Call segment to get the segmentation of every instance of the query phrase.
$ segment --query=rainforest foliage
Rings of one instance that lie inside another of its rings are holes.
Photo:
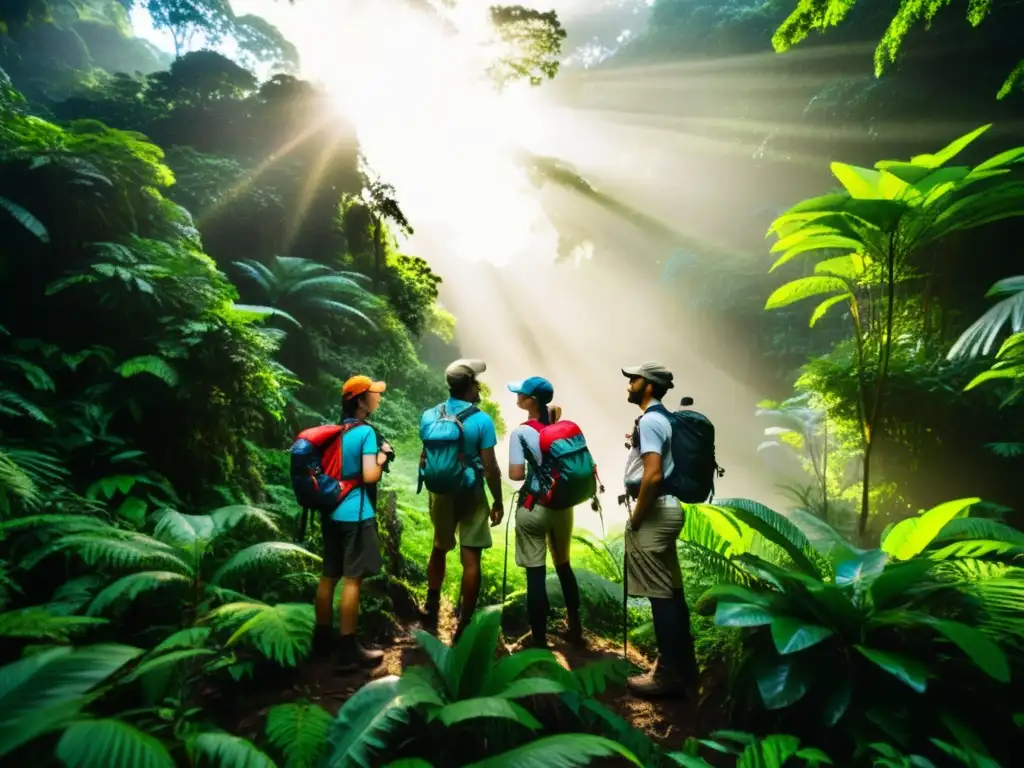
[[[483,605],[456,646],[418,630],[379,677],[351,679],[326,696],[328,681],[309,675],[320,545],[317,525],[303,534],[288,482],[287,446],[300,428],[336,419],[340,382],[358,371],[386,379],[390,388],[374,421],[398,449],[379,504],[385,573],[365,584],[360,628],[368,641],[402,642],[425,588],[431,531],[423,497],[415,495],[418,414],[444,397],[443,366],[457,354],[454,318],[438,304],[439,274],[399,244],[414,229],[397,190],[367,164],[353,128],[313,85],[294,77],[295,48],[258,16],[237,16],[227,2],[148,0],[143,6],[175,39],[172,57],[133,37],[122,3],[18,0],[0,10],[0,727],[0,761],[74,768],[439,766],[711,765],[1013,766],[1024,721],[1024,539],[1018,515],[1024,381],[1024,278],[1007,251],[1024,211],[1024,149],[987,125],[935,144],[831,163],[832,181],[771,217],[766,268],[699,255],[681,268],[704,270],[704,296],[683,311],[750,321],[765,348],[750,352],[777,368],[773,398],[760,404],[765,455],[785,456],[794,505],[783,512],[741,497],[689,506],[678,546],[702,675],[702,700],[664,716],[685,738],[656,734],[621,703],[628,666],[651,648],[651,615],[645,601],[623,598],[623,532],[575,535],[572,549],[592,652],[586,659],[512,647],[525,622],[523,575],[511,567],[502,606],[502,535],[484,556]],[[496,36],[508,47],[479,73],[501,87],[516,79],[537,85],[557,76],[564,34],[556,14],[516,6],[491,9]],[[695,3],[658,0],[645,45],[657,47],[666,29],[702,30],[710,42],[753,35],[766,47],[788,8],[722,4],[709,19]],[[790,29],[838,23],[853,3],[800,4]],[[551,163],[567,183],[638,227],[653,222]],[[235,40],[235,59],[193,44]],[[912,17],[907,2],[871,8]],[[556,609],[562,596],[552,573],[549,598]],[[482,403],[504,428],[494,402]]]

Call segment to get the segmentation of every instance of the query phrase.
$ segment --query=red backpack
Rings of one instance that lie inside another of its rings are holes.
[[[554,509],[566,509],[596,497],[599,485],[596,464],[587,446],[585,438],[579,426],[571,421],[563,420],[546,425],[535,419],[522,423],[540,433],[541,464],[536,466],[522,436],[524,455],[538,481],[541,490],[527,494],[522,505],[528,509],[538,504]]]

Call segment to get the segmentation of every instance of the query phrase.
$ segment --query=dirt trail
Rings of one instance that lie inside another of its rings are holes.
[[[348,698],[370,680],[389,675],[401,675],[407,667],[427,663],[427,657],[410,634],[416,624],[396,628],[396,639],[385,647],[384,661],[374,670],[336,673],[328,660],[310,660],[295,669],[282,671],[281,678],[251,683],[251,689],[232,701],[222,699],[207,705],[219,709],[220,719],[232,733],[256,739],[263,733],[267,711],[274,705],[297,700],[310,700],[334,715]],[[632,696],[624,686],[614,686],[597,699],[668,749],[678,749],[689,736],[706,735],[722,725],[721,705],[711,701],[702,689],[699,701],[687,700],[649,702]],[[621,659],[622,648],[596,636],[587,636],[587,649],[578,649],[549,634],[552,650],[565,668],[572,669],[603,659]],[[439,627],[439,637],[449,644],[453,627],[449,616]],[[630,648],[630,662],[647,669],[650,661]],[[505,650],[510,653],[519,649],[519,644],[506,638]]]

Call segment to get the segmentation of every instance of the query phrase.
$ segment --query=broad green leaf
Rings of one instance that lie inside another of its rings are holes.
[[[158,740],[127,723],[114,719],[81,720],[71,725],[63,734],[56,748],[56,755],[67,768],[175,768],[175,763],[168,751]]]
[[[999,153],[977,165],[973,169],[972,174],[1002,168],[1007,165],[1018,163],[1024,161],[1024,147],[1017,147]]]
[[[501,606],[488,606],[474,612],[469,624],[452,651],[452,681],[457,699],[464,699],[478,696],[487,684],[487,679],[494,665],[494,658],[499,636],[502,610]]]
[[[832,162],[830,167],[832,172],[853,198],[862,199],[879,199],[883,197],[879,192],[880,171],[860,167],[838,162]]]
[[[782,658],[765,663],[756,673],[758,688],[765,706],[768,710],[776,710],[791,706],[801,700],[809,689],[809,680],[802,670],[791,660]]]
[[[117,514],[121,517],[130,522],[138,528],[141,528],[145,522],[148,505],[145,500],[135,497],[129,497],[119,506]]]
[[[1024,546],[1007,542],[986,540],[967,540],[955,542],[933,552],[928,553],[928,557],[933,560],[957,559],[964,558],[977,559],[991,557],[999,559],[1009,559],[1024,555]]]
[[[826,727],[830,728],[834,726],[842,719],[849,707],[853,692],[853,682],[847,675],[843,675],[838,681],[832,680],[825,704],[823,715],[823,720]]]
[[[771,624],[774,619],[773,614],[761,606],[736,602],[719,602],[716,609],[715,618],[715,623],[720,626],[744,627],[755,626],[761,626]]]
[[[990,128],[992,124],[986,124],[956,139],[939,151],[933,154],[924,154],[912,157],[911,162],[917,165],[933,169],[941,166],[953,159],[965,148]]]
[[[796,736],[774,734],[766,737],[746,747],[737,759],[736,768],[781,768],[785,765],[787,760],[795,755],[799,749],[799,740]]]
[[[79,648],[59,647],[43,651],[6,665],[0,669],[0,757],[44,733],[61,727],[73,719],[88,701],[87,693],[142,653],[142,649],[121,645],[95,645]]]
[[[809,276],[794,280],[779,287],[770,295],[765,305],[766,310],[775,309],[786,306],[801,300],[830,293],[839,292],[848,293],[848,286],[846,282],[838,277],[824,276]]]
[[[848,293],[843,293],[826,299],[817,306],[812,313],[809,322],[809,327],[813,327],[827,312],[831,307],[839,303],[848,301],[852,299],[852,294]]]
[[[786,249],[784,253],[774,262],[768,272],[773,272],[779,267],[787,263],[796,256],[809,252],[831,249],[839,249],[847,251],[859,251],[864,249],[864,243],[855,239],[837,234],[829,235],[815,235],[802,239]],[[780,243],[776,243],[772,250],[773,253],[779,251],[776,247]]]
[[[919,662],[911,658],[895,653],[869,648],[858,644],[853,646],[866,658],[885,671],[903,682],[918,693],[922,693],[926,690],[928,673],[924,666]]]
[[[202,765],[207,764],[218,765],[222,768],[278,768],[273,760],[249,741],[241,737],[221,732],[206,732],[190,737],[186,743],[186,748],[194,764]]]
[[[519,705],[505,698],[493,697],[479,697],[460,700],[443,707],[434,714],[435,718],[441,721],[447,728],[479,718],[493,718],[510,720],[534,731],[539,730],[543,727],[533,716]]]
[[[409,714],[407,708],[397,699],[399,680],[398,676],[390,675],[369,682],[361,687],[345,703],[338,712],[331,729],[330,744],[324,768],[346,768],[352,764],[363,768],[373,768],[377,763],[376,754],[386,746],[386,740],[394,730],[408,722]]]
[[[981,669],[999,682],[1008,683],[1010,679],[1010,668],[1006,655],[998,645],[981,632],[960,622],[929,617],[921,620],[934,628],[957,646]]]
[[[770,628],[773,641],[777,650],[780,655],[786,655],[798,652],[813,646],[833,635],[834,631],[830,628],[811,624],[795,618],[782,616],[774,618]]]
[[[935,507],[918,517],[904,520],[894,526],[882,543],[881,549],[896,559],[907,560],[920,554],[932,541],[946,524],[969,507],[980,502],[980,498],[974,497],[945,502]]]
[[[191,579],[179,573],[167,571],[142,571],[125,576],[115,581],[96,594],[87,610],[87,615],[92,616],[100,615],[104,610],[117,601],[122,599],[133,601],[141,594],[170,585],[187,586],[191,583]]]
[[[767,607],[769,601],[769,597],[746,587],[730,584],[721,583],[712,586],[704,592],[701,599],[713,599],[723,602],[738,602]]]
[[[498,692],[495,696],[506,699],[513,699],[544,695],[562,694],[568,689],[556,680],[545,677],[538,676],[518,679],[512,683],[502,691]]]
[[[810,545],[806,536],[792,521],[764,505],[747,499],[720,499],[714,506],[720,509],[726,509],[742,523],[750,528],[767,540],[784,550],[800,571],[815,578],[819,578],[821,574],[807,556],[804,551],[810,551]]]
[[[888,560],[888,555],[880,550],[868,550],[854,560],[845,561],[837,565],[835,573],[835,584],[842,587],[851,587],[853,591],[853,603],[859,606],[863,604],[865,591],[869,589],[873,581],[882,574]]]
[[[815,266],[815,273],[852,279],[859,277],[864,273],[867,266],[871,263],[871,259],[859,253],[855,252],[840,256],[828,258],[818,262]]]
[[[496,664],[489,677],[486,687],[483,691],[483,695],[497,695],[506,690],[527,671],[531,670],[542,669],[547,676],[564,674],[563,679],[570,674],[561,665],[551,651],[542,649],[526,649],[500,659]]]
[[[561,734],[535,740],[523,746],[465,766],[465,768],[574,768],[591,764],[597,758],[601,758],[618,756],[637,766],[641,766],[640,761],[623,746],[607,738],[586,734]]]

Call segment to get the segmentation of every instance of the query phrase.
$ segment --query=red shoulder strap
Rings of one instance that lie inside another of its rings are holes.
[[[538,432],[542,431],[547,425],[545,425],[537,419],[531,419],[527,421],[522,423],[522,426],[527,426],[533,429]]]

